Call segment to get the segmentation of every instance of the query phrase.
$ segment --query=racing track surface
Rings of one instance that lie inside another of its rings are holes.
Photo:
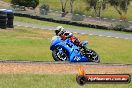
[[[102,36],[116,38],[131,39],[132,39],[132,34],[126,34],[113,32],[103,31],[99,31],[85,30],[75,29],[71,28],[67,28],[64,30],[70,31],[74,33],[85,34],[91,35]],[[54,26],[48,26],[44,25],[34,24],[26,23],[18,21],[14,21],[14,25],[19,26],[29,27],[33,28],[46,29],[50,30],[54,30],[57,28]]]
[[[77,74],[80,72],[78,71],[80,67],[84,69],[85,69],[87,74],[122,74],[120,73],[128,74],[132,74],[132,64],[111,64],[105,63],[105,64],[89,63],[76,63],[62,62],[46,61],[19,61],[13,60],[15,61],[7,60],[1,60],[0,63],[0,74],[26,74],[24,73],[29,74]]]

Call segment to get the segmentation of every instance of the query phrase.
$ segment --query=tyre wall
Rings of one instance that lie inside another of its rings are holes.
[[[5,9],[0,9],[0,28],[5,29],[6,29],[7,25],[6,27],[7,21],[7,14]]]
[[[14,26],[13,27],[14,14],[12,10],[0,9],[0,28],[4,29],[9,28],[13,28]]]
[[[14,28],[13,23],[14,19],[14,15],[12,10],[6,10],[7,14],[7,27],[10,28]]]

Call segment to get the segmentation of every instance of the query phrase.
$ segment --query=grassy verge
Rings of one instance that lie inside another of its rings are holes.
[[[54,32],[52,31],[37,29],[28,28],[22,27],[17,27],[13,30],[0,30],[0,51],[1,49],[0,55],[0,59],[3,60],[53,60],[52,57],[51,52],[49,49],[50,45],[50,41],[53,36],[54,36]],[[85,40],[89,41],[89,43],[88,47],[93,49],[94,50],[99,54],[101,59],[101,63],[132,63],[132,45],[132,40],[120,39],[110,38],[94,36],[85,35],[75,34],[81,41]]]
[[[50,42],[50,38],[52,37],[53,33],[48,32],[50,31],[45,31],[37,29],[33,30],[30,28],[17,27],[16,29],[12,30],[0,30],[0,48],[1,50],[0,55],[0,59],[13,60],[51,60],[52,58],[50,54],[49,46]],[[47,36],[48,34],[48,38]]]
[[[44,25],[51,26],[55,26],[55,27],[59,25],[63,26],[65,28],[70,28],[84,30],[88,30],[95,31],[99,31],[112,32],[117,33],[130,34],[129,32],[116,31],[110,30],[102,30],[104,29],[100,30],[102,29],[97,29],[85,27],[82,27],[70,25],[62,24],[51,22],[44,21],[36,20],[30,18],[22,17],[15,16],[15,21],[18,21],[28,23],[35,24]]]
[[[2,75],[1,73],[0,78],[0,88],[131,88],[132,86],[132,82],[129,84],[87,84],[83,86],[78,85],[76,82],[75,75],[30,75],[32,74],[28,75]]]

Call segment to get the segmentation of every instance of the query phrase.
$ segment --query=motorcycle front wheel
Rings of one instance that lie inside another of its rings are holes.
[[[66,52],[63,48],[59,47],[55,48],[52,52],[52,56],[55,61],[68,61],[68,58]]]

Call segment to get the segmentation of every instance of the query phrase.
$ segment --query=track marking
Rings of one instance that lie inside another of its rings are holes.
[[[109,38],[113,36],[107,36],[105,37],[109,37]]]
[[[114,37],[118,39],[120,37]]]
[[[94,35],[92,34],[87,34],[90,35]]]
[[[97,35],[100,36],[104,36],[102,35]]]
[[[78,33],[84,35],[87,33]]]

